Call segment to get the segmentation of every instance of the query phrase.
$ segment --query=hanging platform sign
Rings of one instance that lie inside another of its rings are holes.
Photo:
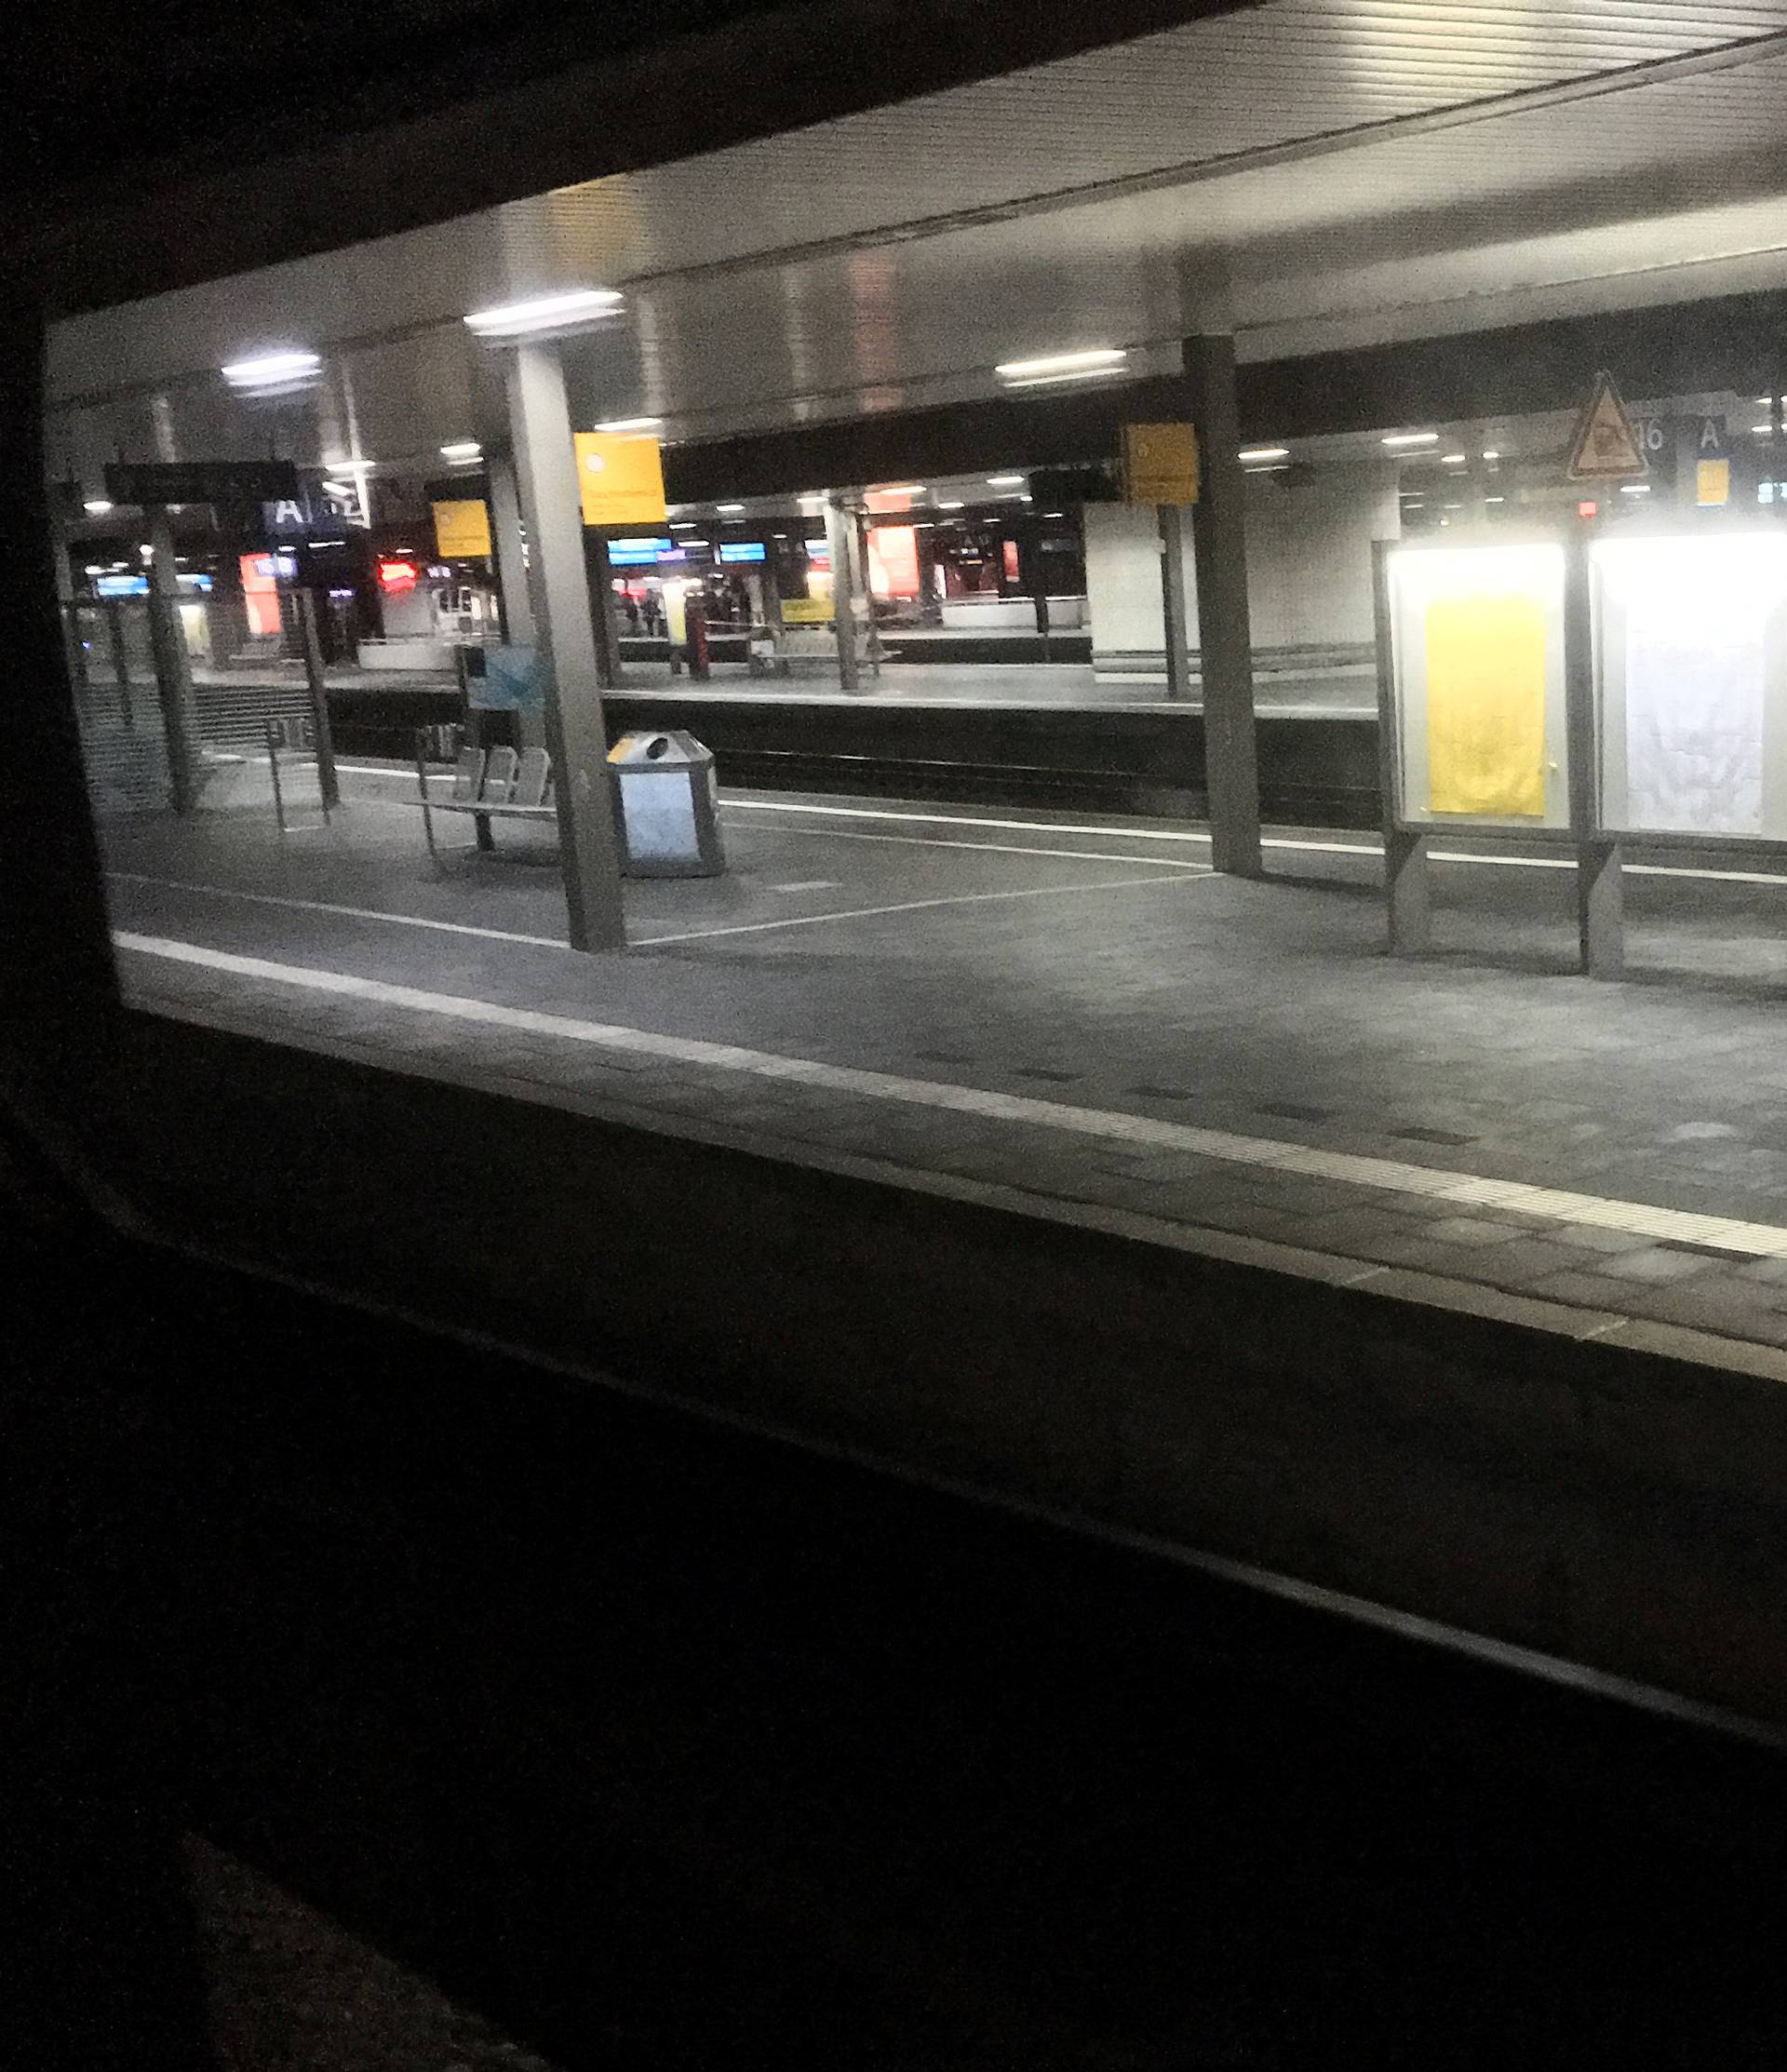
[[[1200,491],[1200,457],[1196,428],[1189,423],[1128,424],[1122,427],[1122,474],[1124,500],[1130,504],[1150,506],[1196,505]]]
[[[660,446],[654,438],[634,435],[588,432],[574,435],[584,525],[594,527],[663,525],[667,519]]]
[[[1649,470],[1646,451],[1637,428],[1620,398],[1612,375],[1604,370],[1597,375],[1594,389],[1575,430],[1567,469],[1568,478],[1574,482],[1609,480],[1646,476]]]
[[[491,558],[492,550],[488,506],[482,499],[451,499],[433,502],[432,507],[437,551],[442,559]]]

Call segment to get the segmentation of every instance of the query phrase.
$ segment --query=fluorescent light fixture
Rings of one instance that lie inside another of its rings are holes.
[[[1758,424],[1752,427],[1753,434],[1756,436],[1767,436],[1772,435],[1774,429],[1772,422]]]
[[[1243,464],[1274,462],[1288,459],[1289,449],[1282,446],[1264,446],[1242,451],[1237,458]]]
[[[996,366],[995,372],[1002,378],[1068,375],[1108,368],[1122,361],[1127,356],[1124,348],[1100,347],[1001,363]]]
[[[715,509],[721,514],[739,514],[745,512],[746,506],[744,503],[724,503],[716,505]]]
[[[965,501],[961,499],[943,499],[938,501],[937,507],[946,510],[954,510],[962,508]]]
[[[699,530],[697,521],[690,520],[671,520],[668,528],[673,531],[679,530]]]
[[[1127,371],[1120,365],[1092,367],[1051,374],[1007,379],[1007,389],[1024,389],[1046,385],[1057,385],[1075,382],[1122,376]]]
[[[1651,493],[1651,485],[1647,483],[1621,485],[1620,493],[1628,495],[1646,495]]]
[[[314,351],[295,349],[261,356],[226,365],[221,370],[226,381],[236,387],[254,388],[284,384],[299,381],[317,371],[321,364],[319,357]]]
[[[987,480],[989,486],[1000,488],[1022,488],[1027,478],[1023,474],[1006,474],[988,477]]]
[[[1483,451],[1482,458],[1486,462],[1498,462],[1501,457],[1499,451],[1493,449],[1487,449]]]
[[[85,502],[84,508],[87,514],[92,516],[100,516],[110,512],[114,507],[113,503],[106,499],[93,499]]]
[[[1386,448],[1394,449],[1411,448],[1431,445],[1438,442],[1439,435],[1433,430],[1384,436],[1381,442]]]
[[[1484,499],[1485,504],[1500,504],[1506,501],[1505,496],[1498,494],[1487,496]]]
[[[354,486],[331,479],[325,479],[322,484],[324,491],[329,494],[339,497],[351,497],[356,493]]]
[[[615,435],[654,431],[662,425],[662,417],[644,415],[598,422],[594,428],[598,433]]]
[[[616,307],[623,299],[618,290],[603,289],[583,289],[499,306],[467,315],[464,321],[475,333],[487,338],[513,337],[558,328],[605,314]]]
[[[481,443],[476,440],[462,440],[442,445],[439,450],[441,456],[450,462],[468,462],[479,459],[482,454]]]
[[[1442,464],[1451,466],[1464,466],[1467,463],[1467,456],[1461,452],[1456,452],[1442,456]]]

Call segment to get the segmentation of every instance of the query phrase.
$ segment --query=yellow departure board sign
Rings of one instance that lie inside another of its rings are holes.
[[[576,460],[584,524],[593,527],[662,525],[667,517],[659,443],[650,437],[588,432],[575,435]]]
[[[1153,506],[1194,505],[1200,498],[1200,459],[1196,428],[1189,423],[1126,424],[1122,430],[1122,470],[1125,500],[1132,504]]]
[[[832,599],[823,597],[781,599],[782,617],[786,625],[815,625],[828,623],[835,616]]]
[[[458,499],[434,502],[433,510],[437,555],[442,559],[490,558],[492,552],[488,505],[482,499]]]

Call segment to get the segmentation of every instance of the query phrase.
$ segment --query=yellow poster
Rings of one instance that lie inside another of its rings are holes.
[[[488,507],[482,499],[458,499],[434,502],[433,507],[437,554],[442,560],[491,556],[492,552]]]
[[[639,435],[589,433],[574,435],[584,524],[599,527],[664,524],[666,511],[660,447],[656,439]]]
[[[782,615],[786,625],[813,625],[828,623],[834,615],[831,599],[823,597],[782,599]]]
[[[1547,622],[1538,599],[1518,592],[1438,599],[1430,603],[1425,616],[1430,801],[1433,813],[1484,816],[1544,816]]]

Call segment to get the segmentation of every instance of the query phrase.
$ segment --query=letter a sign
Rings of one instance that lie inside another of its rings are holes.
[[[1619,397],[1611,374],[1604,370],[1597,375],[1594,390],[1575,431],[1567,470],[1568,479],[1579,482],[1647,475],[1649,466],[1638,433]]]

